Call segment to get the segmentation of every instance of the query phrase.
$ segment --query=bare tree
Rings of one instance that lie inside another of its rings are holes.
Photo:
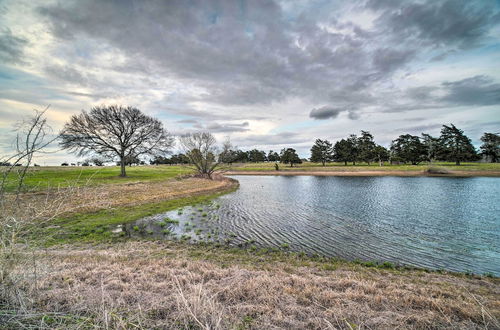
[[[201,176],[211,179],[213,173],[220,164],[218,154],[218,150],[215,137],[210,132],[198,132],[184,135],[179,138],[186,155],[190,160],[190,161],[195,167]]]
[[[29,167],[32,163],[34,155],[38,153],[45,153],[44,149],[56,140],[58,136],[51,136],[52,132],[51,127],[47,124],[47,120],[45,114],[49,107],[48,105],[43,111],[35,110],[32,116],[16,125],[17,134],[15,140],[15,151],[13,155],[6,157],[0,161],[0,163],[9,164],[2,172],[2,178],[0,184],[0,206],[3,207],[4,200],[3,196],[9,180],[15,180],[15,193],[18,195],[21,191]]]
[[[160,121],[144,114],[137,108],[113,105],[111,106],[100,106],[92,108],[89,112],[83,111],[79,114],[71,117],[70,121],[66,123],[61,134],[62,140],[60,144],[63,148],[76,153],[80,156],[92,154],[108,157],[118,157],[120,164],[122,177],[126,176],[125,162],[127,158],[151,155],[165,154],[173,144],[173,138],[164,128]]]

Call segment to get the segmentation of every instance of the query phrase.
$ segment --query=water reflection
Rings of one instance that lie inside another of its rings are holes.
[[[285,243],[293,250],[352,259],[388,261],[415,266],[463,271],[470,270],[478,273],[491,272],[500,276],[500,178],[437,178],[415,177],[387,177],[239,176],[240,189],[234,193],[226,195],[207,205],[191,207],[143,219],[136,223],[127,225],[126,230],[132,235],[137,234],[179,239],[219,241],[229,244],[249,244],[261,247],[280,247]],[[167,217],[180,222],[161,226],[158,221]],[[169,230],[169,235],[164,234],[165,227]]]

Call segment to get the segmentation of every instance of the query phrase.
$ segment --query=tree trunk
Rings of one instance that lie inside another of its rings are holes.
[[[460,160],[456,160],[456,165],[459,166],[460,164]]]
[[[126,169],[125,160],[123,156],[120,160],[120,164],[121,170],[120,177],[126,177]]]
[[[290,167],[293,167],[293,162],[290,162]]]
[[[326,161],[325,163],[324,159],[322,162],[322,166],[325,166]]]
[[[344,161],[345,166],[347,166],[347,161]]]

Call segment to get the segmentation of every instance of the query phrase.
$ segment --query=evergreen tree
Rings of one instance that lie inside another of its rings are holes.
[[[390,153],[389,152],[385,147],[378,145],[376,145],[373,150],[374,158],[375,159],[378,161],[380,166],[382,166],[384,161],[388,161],[390,157]]]
[[[423,161],[427,160],[427,147],[423,144],[418,136],[413,136],[409,134],[400,135],[396,140],[392,141],[391,148],[391,156],[396,159],[404,162],[405,163],[409,162],[413,165],[416,165]]]
[[[280,157],[278,153],[273,151],[274,150],[270,150],[267,157],[268,161],[269,161],[273,162],[280,161]]]
[[[292,168],[294,164],[298,164],[302,163],[302,161],[296,152],[296,150],[292,148],[288,148],[286,149],[282,149],[280,156],[281,163],[289,164]]]
[[[463,131],[457,128],[452,124],[449,126],[444,125],[441,131],[441,135],[439,139],[440,143],[439,158],[443,160],[450,161],[454,161],[456,165],[460,165],[461,161],[473,160],[477,160],[477,153],[469,138],[465,135]]]
[[[351,160],[351,151],[352,145],[349,141],[345,139],[341,139],[341,140],[336,142],[333,149],[334,151],[334,156],[333,156],[335,161],[344,162],[345,165],[347,165],[347,162]]]
[[[375,157],[374,151],[376,146],[375,142],[373,140],[373,136],[367,131],[363,131],[362,129],[361,134],[361,135],[358,139],[357,137],[358,156],[359,159],[369,164]]]
[[[359,154],[358,139],[356,135],[355,134],[351,134],[347,139],[347,143],[349,152],[349,161],[350,161],[355,165],[357,160],[359,159]]]
[[[248,151],[248,160],[251,162],[264,162],[266,159],[266,155],[264,151],[256,150],[258,149],[255,149]]]
[[[311,162],[321,162],[324,167],[326,163],[326,162],[331,161],[333,157],[333,148],[331,143],[327,140],[325,140],[317,139],[311,149],[311,159],[310,157]]]
[[[440,147],[440,142],[439,138],[434,137],[428,134],[422,133],[422,139],[421,137],[422,142],[427,148],[427,157],[428,161],[433,162],[436,158],[439,153]]]
[[[484,143],[480,146],[481,151],[481,155],[482,155],[489,159],[493,163],[497,163],[500,159],[500,135],[492,133],[484,133],[480,140]]]

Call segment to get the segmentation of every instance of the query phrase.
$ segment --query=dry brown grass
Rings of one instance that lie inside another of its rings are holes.
[[[51,216],[55,213],[58,215],[76,212],[89,212],[107,208],[122,206],[129,206],[150,203],[202,194],[213,193],[225,190],[234,185],[238,185],[236,181],[218,176],[215,180],[211,180],[193,177],[179,178],[153,182],[140,182],[95,186],[90,185],[48,190],[21,194],[20,199],[23,205],[30,205],[31,209],[48,210]],[[19,207],[13,203],[6,203],[16,208],[6,211],[14,215],[18,209],[23,211],[26,207]],[[58,210],[54,213],[54,207],[46,208],[47,203],[57,204]],[[15,199],[15,195],[5,197]]]
[[[109,246],[87,246],[60,248],[39,253],[37,260],[37,282],[25,276],[30,272],[26,267],[17,270],[26,277],[21,283],[21,288],[32,300],[32,307],[42,313],[50,312],[81,317],[81,326],[105,328],[199,328],[203,329],[254,328],[265,329],[386,328],[498,328],[500,312],[500,283],[498,279],[477,278],[417,271],[395,271],[368,268],[348,263],[339,263],[327,268],[324,263],[294,256],[281,256],[277,258],[171,242],[128,242]]]

